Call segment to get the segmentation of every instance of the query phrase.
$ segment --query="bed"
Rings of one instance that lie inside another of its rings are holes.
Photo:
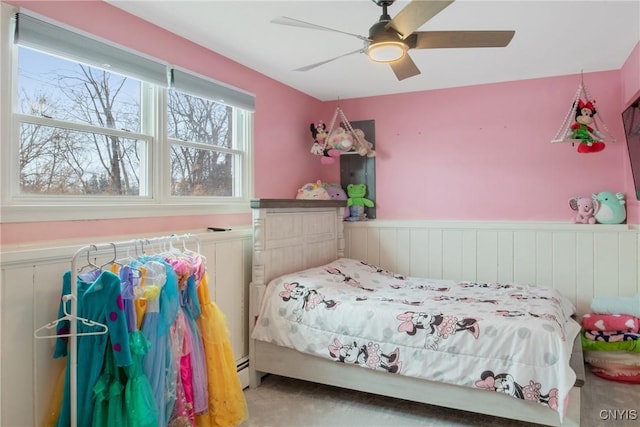
[[[580,389],[584,376],[578,323],[570,318],[574,306],[552,289],[511,284],[461,282],[404,276],[365,262],[344,257],[343,216],[344,202],[334,201],[262,199],[252,201],[254,234],[253,271],[250,289],[250,386],[259,387],[261,377],[268,373],[440,406],[548,425],[580,425]]]

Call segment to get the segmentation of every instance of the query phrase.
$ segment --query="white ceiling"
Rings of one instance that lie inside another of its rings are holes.
[[[367,37],[369,27],[379,20],[382,9],[370,0],[311,1],[307,0],[274,1],[222,0],[195,1],[185,0],[107,0],[111,4],[212,50],[248,67],[321,100],[343,99],[563,75],[620,69],[640,38],[640,0],[615,1],[611,0],[589,1],[458,0],[422,26],[418,30],[516,30],[515,36],[508,47],[500,48],[409,50],[410,55],[423,74],[398,82],[388,65],[373,63],[362,53],[347,56],[305,72],[293,70],[362,48],[362,41],[354,37],[339,33],[274,24],[269,21],[277,16],[285,16]],[[392,17],[405,7],[408,1],[398,0],[387,10]]]

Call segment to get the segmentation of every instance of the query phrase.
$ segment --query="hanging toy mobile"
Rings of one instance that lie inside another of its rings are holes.
[[[590,97],[582,81],[576,93],[572,106],[556,136],[552,139],[551,143],[568,142],[574,144],[578,144],[577,152],[582,153],[593,153],[602,151],[605,147],[605,142],[615,142],[615,138],[611,136],[605,123],[596,116],[597,112],[595,106],[596,101]]]
[[[375,155],[372,144],[364,139],[364,132],[359,129],[354,129],[348,120],[340,107],[337,107],[328,127],[321,121],[310,124],[310,129],[314,142],[310,153],[321,156],[321,164],[328,165],[335,163],[338,158],[344,153],[352,152],[362,155],[360,156],[374,157]],[[334,128],[337,118],[343,120]]]

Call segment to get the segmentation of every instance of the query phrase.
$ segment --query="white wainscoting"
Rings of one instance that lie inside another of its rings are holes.
[[[552,286],[576,303],[579,314],[587,313],[593,296],[627,296],[640,291],[640,232],[625,225],[611,226],[543,223],[395,221],[375,220],[367,222],[344,223],[345,256],[360,259],[406,275],[463,280],[493,281]],[[62,275],[70,266],[70,259],[78,248],[90,243],[106,243],[102,241],[69,241],[35,247],[3,247],[0,259],[0,355],[0,425],[10,427],[41,425],[46,413],[57,376],[64,366],[64,360],[52,360],[53,340],[34,340],[32,331],[57,317]],[[201,241],[201,253],[207,258],[212,298],[226,315],[237,363],[244,366],[248,356],[248,288],[251,278],[252,228],[246,227],[231,232],[215,233],[193,232]],[[248,385],[247,369],[239,373],[244,386]],[[150,236],[118,236],[118,241]]]
[[[0,259],[1,276],[0,319],[1,368],[0,373],[0,424],[4,427],[18,427],[42,425],[46,415],[55,383],[64,366],[66,358],[53,360],[54,339],[35,340],[33,334],[35,329],[56,319],[63,273],[70,268],[70,261],[77,249],[88,244],[109,242],[103,239],[97,241],[67,242],[31,247],[4,247]],[[238,365],[246,365],[248,358],[248,288],[251,278],[252,231],[250,226],[226,232],[191,232],[200,240],[200,253],[206,256],[211,297],[226,316],[230,332],[230,337]],[[136,238],[153,236],[119,236],[117,241],[124,241]],[[248,375],[243,371],[239,377],[248,385]],[[188,245],[189,249],[196,250],[192,245]]]
[[[581,225],[557,223],[508,222],[462,222],[373,220],[368,222],[345,223],[345,256],[366,261],[405,275],[447,279],[513,283],[551,286],[570,299],[576,306],[579,315],[589,312],[593,296],[629,296],[640,291],[640,231],[625,225]]]

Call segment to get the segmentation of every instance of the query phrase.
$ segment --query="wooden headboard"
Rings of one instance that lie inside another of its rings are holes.
[[[322,265],[344,256],[343,213],[347,201],[280,199],[260,199],[250,201],[253,214],[253,239],[252,278],[249,295],[250,335],[258,316],[261,303],[266,287],[272,279],[282,275]],[[254,339],[249,339],[250,359],[256,360]],[[259,384],[259,375],[254,371],[250,375],[250,383]]]
[[[282,199],[258,199],[251,202],[253,217],[253,257],[252,284],[256,286],[268,284],[270,280],[281,275],[324,264],[344,256],[343,211],[347,201]]]

